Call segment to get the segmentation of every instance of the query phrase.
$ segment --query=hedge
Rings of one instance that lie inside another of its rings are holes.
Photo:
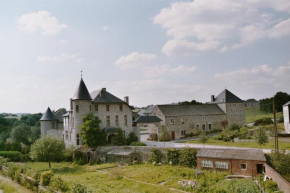
[[[11,161],[21,161],[22,159],[22,154],[20,152],[16,151],[0,151],[0,157],[8,158],[10,162]]]

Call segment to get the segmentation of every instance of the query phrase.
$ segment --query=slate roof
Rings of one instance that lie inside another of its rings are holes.
[[[137,113],[133,111],[132,112],[132,117],[138,117],[141,116]]]
[[[244,102],[259,102],[257,100],[253,99],[249,99]]]
[[[147,123],[158,122],[162,121],[161,119],[156,116],[141,116],[135,121],[133,122],[138,123]]]
[[[142,109],[137,113],[141,116],[143,116],[146,110]]]
[[[150,105],[144,113],[145,114],[151,114],[153,111],[155,107],[155,105],[151,105],[151,107]]]
[[[52,112],[50,108],[48,107],[47,109],[41,118],[40,121],[46,121],[57,120],[57,119],[53,113]]]
[[[63,113],[59,111],[56,111],[54,114],[54,115],[58,121],[62,123],[63,121]]]
[[[215,99],[213,103],[219,103],[223,102],[228,103],[241,103],[245,102],[238,97],[226,89],[220,93],[216,98],[215,96]]]
[[[220,108],[217,104],[202,104],[198,105],[157,105],[157,106],[165,116],[179,116],[206,115],[223,115],[225,114]]]
[[[256,150],[238,149],[202,149],[197,153],[197,157],[204,158],[208,158],[227,159],[231,159],[246,160],[265,161],[266,161],[266,159],[262,150]]]
[[[118,98],[112,94],[107,91],[106,90],[104,87],[103,89],[94,91],[91,94],[92,99],[93,97],[93,102],[96,103],[124,103],[128,104],[126,102]]]
[[[82,78],[81,78],[78,88],[77,88],[73,97],[72,100],[92,100],[91,95],[90,95],[88,90]]]
[[[103,131],[108,132],[116,132],[119,131],[117,130],[121,128],[110,126],[103,128]]]
[[[285,104],[282,106],[289,106],[290,105],[290,101]]]

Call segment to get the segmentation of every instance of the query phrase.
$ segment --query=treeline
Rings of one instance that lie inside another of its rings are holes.
[[[273,113],[273,98],[275,102],[275,108],[277,111],[278,112],[282,112],[283,110],[283,105],[289,101],[290,101],[290,95],[286,93],[282,92],[277,92],[274,97],[261,99],[259,102],[260,104],[260,110],[265,112],[268,113]]]
[[[179,105],[193,105],[204,104],[201,102],[199,102],[195,100],[191,100],[193,101],[187,101],[179,102]]]

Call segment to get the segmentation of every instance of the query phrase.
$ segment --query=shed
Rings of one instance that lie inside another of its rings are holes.
[[[133,162],[134,161],[139,161],[137,157],[137,152],[135,152],[133,148],[127,147],[129,148],[121,148],[113,149],[106,154],[106,162],[111,163],[124,163],[129,164]]]

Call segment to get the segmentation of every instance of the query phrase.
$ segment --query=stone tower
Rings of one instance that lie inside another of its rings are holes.
[[[82,78],[81,78],[80,82],[71,101],[72,121],[72,140],[76,142],[75,143],[77,146],[82,144],[80,133],[80,129],[79,126],[83,124],[83,117],[92,111],[92,99],[86,86]]]
[[[55,129],[57,126],[57,119],[49,107],[48,107],[44,114],[43,115],[40,120],[41,126],[41,137],[43,137],[47,135],[48,130]]]

